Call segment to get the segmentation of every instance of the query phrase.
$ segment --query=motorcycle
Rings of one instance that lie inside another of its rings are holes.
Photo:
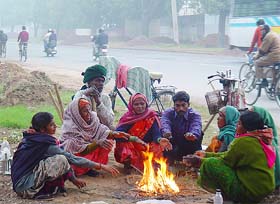
[[[47,57],[52,56],[53,57],[56,53],[57,55],[56,41],[53,41],[49,42],[45,51],[47,56]]]
[[[105,44],[103,45],[99,47],[98,48],[95,44],[93,47],[93,56],[95,61],[97,61],[97,59],[101,56],[107,56],[108,52],[108,46],[109,45]]]

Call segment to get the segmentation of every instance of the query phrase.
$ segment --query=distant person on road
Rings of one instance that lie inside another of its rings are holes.
[[[19,42],[19,49],[21,53],[22,49],[23,44],[27,45],[29,40],[29,34],[26,30],[26,26],[22,26],[22,31],[19,33],[17,42]]]
[[[263,26],[265,23],[264,19],[259,19],[256,23],[257,27],[254,34],[251,44],[250,49],[249,47],[248,54],[249,54],[254,51],[255,46],[257,43],[257,48],[260,48],[261,47],[262,39],[262,30]]]
[[[8,38],[7,34],[5,34],[3,30],[0,30],[0,57],[2,57],[2,53],[5,48],[6,48],[6,44],[8,40]]]
[[[168,138],[172,144],[173,150],[164,152],[164,156],[167,157],[168,161],[171,165],[176,161],[181,161],[183,156],[190,154],[192,154],[196,151],[202,149],[201,143],[203,138],[202,131],[202,123],[200,114],[190,107],[190,96],[184,91],[178,91],[172,98],[174,103],[174,107],[168,109],[163,112],[161,119],[161,125],[163,137]]]
[[[75,94],[74,99],[83,97],[87,99],[90,103],[91,107],[92,110],[96,112],[100,122],[108,127],[112,130],[116,129],[115,128],[113,124],[114,120],[114,113],[112,109],[112,105],[111,100],[108,94],[103,93],[103,91],[107,70],[106,68],[100,65],[97,64],[95,65],[87,68],[82,74],[84,78],[82,82],[86,84]]]
[[[106,31],[102,28],[100,28],[99,31],[98,35],[96,36],[95,43],[97,46],[97,54],[100,55],[101,51],[102,50],[103,46],[108,45],[108,41],[109,39],[107,33],[104,32]]]
[[[271,77],[275,82],[275,78],[276,74],[271,72],[275,71],[273,69],[268,67],[268,66],[273,65],[276,63],[280,62],[280,36],[276,33],[270,30],[270,28],[268,25],[264,25],[262,31],[262,44],[256,56],[255,57],[255,62],[256,78],[259,79],[258,84],[259,84],[265,88],[268,84],[266,78]]]
[[[52,29],[48,29],[47,33],[45,34],[43,39],[44,45],[44,52],[46,52],[48,48],[49,40],[50,36],[52,32]]]

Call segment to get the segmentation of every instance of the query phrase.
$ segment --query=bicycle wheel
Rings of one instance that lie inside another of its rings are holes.
[[[155,110],[161,115],[164,110],[170,107],[172,107],[173,102],[172,99],[173,95],[174,97],[175,92],[170,90],[162,90],[158,92],[157,93],[157,97],[153,99],[149,105],[149,107],[153,108]]]
[[[239,78],[242,82],[242,87],[246,93],[247,93],[253,90],[254,89],[256,80],[255,75],[255,71],[253,65],[251,65],[247,63],[246,63],[242,65],[239,72]]]
[[[275,90],[274,94],[275,98],[276,101],[278,106],[280,107],[280,78],[278,78],[275,86]]]
[[[261,94],[261,87],[258,85],[257,85],[249,92],[245,93],[245,101],[247,105],[252,105],[256,103]]]

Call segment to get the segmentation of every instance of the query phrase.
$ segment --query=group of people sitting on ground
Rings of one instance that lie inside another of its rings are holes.
[[[23,133],[23,138],[14,155],[12,166],[12,176],[13,188],[16,193],[24,198],[43,198],[65,191],[64,182],[68,179],[79,188],[85,187],[86,183],[78,178],[80,175],[98,176],[100,170],[104,170],[116,176],[119,172],[115,167],[108,165],[108,157],[115,144],[114,154],[115,160],[124,165],[124,172],[129,174],[133,168],[143,172],[143,156],[142,151],[148,151],[153,152],[155,158],[166,157],[169,165],[173,166],[175,161],[183,161],[188,166],[200,168],[199,184],[211,192],[217,188],[221,189],[224,197],[236,201],[259,201],[280,185],[280,171],[278,151],[278,134],[271,115],[264,109],[255,107],[251,110],[240,113],[236,108],[229,106],[224,107],[220,110],[218,120],[219,134],[211,141],[216,141],[215,147],[211,144],[207,150],[214,152],[204,152],[201,145],[203,137],[201,115],[190,107],[190,96],[184,91],[177,92],[173,97],[174,106],[166,110],[160,118],[156,112],[148,107],[148,102],[146,96],[140,93],[133,94],[130,98],[127,111],[120,119],[116,127],[113,125],[114,117],[109,96],[103,93],[104,84],[106,77],[106,68],[100,65],[89,66],[83,74],[85,85],[75,95],[64,111],[61,135],[58,140],[54,135],[57,127],[51,114],[46,112],[39,112],[33,116],[30,129]]]

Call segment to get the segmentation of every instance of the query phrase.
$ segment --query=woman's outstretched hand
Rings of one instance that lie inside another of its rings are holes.
[[[166,138],[161,138],[159,142],[160,146],[166,151],[168,151],[172,150],[172,145],[168,139]]]
[[[108,139],[112,139],[121,138],[127,140],[129,140],[130,135],[127,133],[119,131],[111,131],[108,137]]]
[[[109,165],[105,165],[101,164],[101,169],[112,174],[113,176],[117,176],[119,173],[119,171],[114,167]]]
[[[101,147],[110,151],[112,150],[114,143],[114,141],[110,139],[107,139],[103,140],[99,142],[96,143]]]
[[[205,151],[199,150],[200,151],[195,151],[197,152],[193,153],[201,158],[204,158],[205,156]]]
[[[196,155],[187,155],[183,157],[183,162],[187,167],[191,167],[200,168],[201,164],[201,157],[200,157]]]

